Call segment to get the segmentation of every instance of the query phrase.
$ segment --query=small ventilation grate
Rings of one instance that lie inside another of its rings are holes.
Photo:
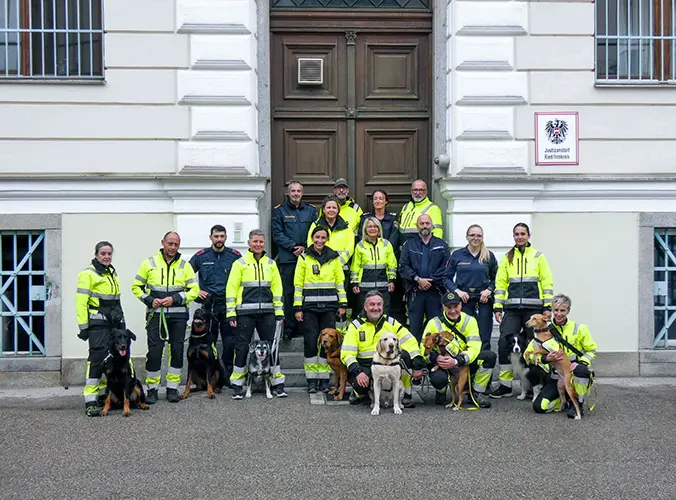
[[[323,85],[323,59],[319,58],[298,58],[298,83],[302,85]]]

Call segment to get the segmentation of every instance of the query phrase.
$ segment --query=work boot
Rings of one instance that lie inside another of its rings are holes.
[[[325,393],[329,391],[329,380],[327,379],[321,379],[318,384],[317,388],[319,392]]]
[[[500,384],[497,389],[496,389],[488,395],[492,398],[499,399],[503,397],[511,397],[513,394],[512,388],[508,387],[504,385]]]
[[[175,403],[180,401],[179,395],[177,389],[173,389],[169,388],[166,391],[166,398],[168,402]]]
[[[479,393],[472,393],[474,400],[479,407],[480,408],[491,408],[492,405],[490,401],[483,394]]]
[[[100,394],[97,396],[96,403],[99,407],[103,407],[107,398],[107,396],[104,392],[104,394]]]
[[[446,391],[437,391],[439,390],[435,391],[435,397],[434,404],[437,405],[445,405],[446,403]]]
[[[279,398],[283,398],[288,396],[288,395],[285,390],[284,385],[285,384],[280,384],[272,388],[272,392]]]
[[[102,409],[98,406],[97,402],[86,402],[85,412],[88,417],[96,417],[100,416],[101,410]]]
[[[242,400],[244,396],[244,391],[243,387],[235,386],[233,386],[233,390],[232,399],[235,400]]]
[[[351,405],[358,405],[361,403],[361,399],[359,395],[353,390],[350,395],[348,399],[348,403]]]
[[[317,380],[313,379],[312,379],[308,381],[308,387],[307,391],[309,394],[313,394],[317,392]]]
[[[409,394],[405,393],[401,401],[402,407],[405,408],[415,408],[415,405],[412,400],[412,394]]]
[[[570,402],[568,402],[567,405],[568,406],[567,415],[568,418],[573,419],[577,416],[576,411],[574,405]],[[584,411],[583,404],[579,402],[580,410],[580,416],[584,418]]]
[[[146,403],[150,405],[157,403],[158,399],[158,390],[156,389],[150,389],[147,394],[146,397]]]

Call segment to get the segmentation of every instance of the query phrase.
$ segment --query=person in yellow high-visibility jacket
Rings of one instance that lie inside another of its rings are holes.
[[[417,180],[412,183],[411,190],[411,201],[405,204],[400,213],[398,218],[399,232],[402,237],[398,240],[402,246],[408,239],[416,238],[418,234],[417,222],[420,215],[427,214],[432,220],[433,226],[432,235],[443,240],[443,228],[442,213],[439,207],[432,202],[428,197],[428,191],[427,184],[421,180]]]
[[[235,329],[235,352],[231,382],[234,391],[231,399],[240,400],[244,397],[244,386],[246,380],[248,350],[255,328],[261,340],[274,343],[276,327],[283,328],[284,311],[283,306],[283,289],[281,275],[275,261],[265,254],[265,234],[261,229],[255,229],[250,232],[248,241],[249,251],[234,263],[230,272],[226,287],[226,315],[231,327]],[[278,397],[287,397],[284,387],[285,378],[280,369],[278,352],[274,352],[273,374],[271,378],[272,392]]]

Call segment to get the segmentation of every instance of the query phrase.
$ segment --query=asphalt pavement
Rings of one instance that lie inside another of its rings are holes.
[[[79,389],[0,391],[0,499],[315,499],[549,499],[676,499],[676,436],[673,429],[676,412],[676,387],[673,380],[621,379],[599,382],[599,408],[579,422],[568,419],[565,414],[535,415],[530,404],[512,398],[494,401],[491,409],[475,411],[452,411],[431,404],[431,394],[422,395],[428,402],[395,417],[390,408],[373,418],[366,406],[311,404],[307,394],[294,390],[287,399],[266,400],[261,393],[249,400],[231,401],[229,391],[212,401],[202,392],[174,405],[163,399],[147,411],[136,410],[126,419],[119,410],[100,418],[85,417]]]

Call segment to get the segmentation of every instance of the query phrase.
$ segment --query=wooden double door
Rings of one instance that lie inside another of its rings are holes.
[[[411,182],[420,177],[429,182],[431,173],[431,49],[432,13],[420,11],[381,12],[272,10],[271,16],[272,174],[272,196],[274,204],[283,202],[286,183],[294,179],[304,184],[306,201],[318,203],[332,191],[335,180],[342,177],[348,180],[352,196],[367,210],[372,209],[368,197],[375,188],[388,191],[391,211],[398,210],[409,199]],[[321,83],[307,84],[299,73],[299,61],[307,60],[321,60]]]

